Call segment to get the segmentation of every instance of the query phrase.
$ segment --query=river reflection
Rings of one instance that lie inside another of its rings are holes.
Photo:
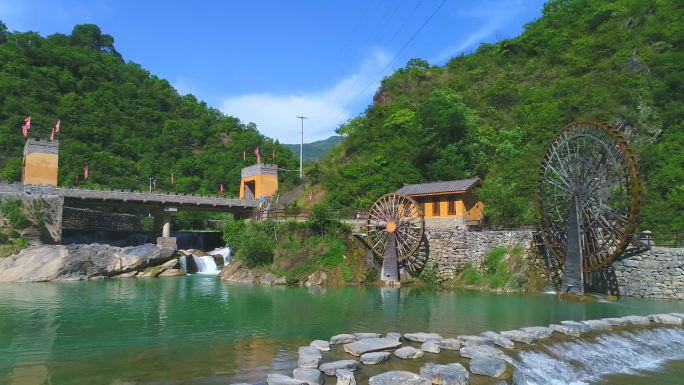
[[[636,314],[684,311],[682,302],[626,299],[616,303],[582,303],[562,301],[551,295],[502,295],[405,287],[394,289],[374,287],[316,288],[283,287],[275,288],[226,284],[211,276],[191,276],[179,278],[111,280],[97,281],[0,285],[0,383],[21,384],[205,384],[264,381],[267,372],[289,373],[296,365],[296,348],[314,339],[327,339],[332,335],[346,332],[433,331],[447,336],[546,324],[566,319],[576,320]]]

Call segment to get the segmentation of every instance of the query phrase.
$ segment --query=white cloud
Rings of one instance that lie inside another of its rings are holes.
[[[494,4],[490,7],[457,11],[456,15],[461,18],[465,17],[484,20],[480,28],[475,30],[460,41],[457,45],[445,49],[432,59],[431,62],[440,63],[453,57],[481,42],[495,33],[518,14],[523,8],[523,3],[519,0],[514,2],[503,2]]]
[[[220,109],[226,114],[238,117],[244,122],[255,122],[260,132],[269,137],[276,138],[283,143],[299,143],[301,124],[297,116],[308,116],[304,123],[304,141],[309,142],[326,138],[333,134],[337,127],[357,113],[353,109],[361,99],[369,99],[377,88],[381,78],[378,74],[386,67],[391,57],[379,49],[363,61],[356,72],[344,78],[327,88],[316,92],[292,94],[255,93],[228,97],[221,102]]]

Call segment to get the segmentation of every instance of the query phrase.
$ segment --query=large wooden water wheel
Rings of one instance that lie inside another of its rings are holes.
[[[424,231],[424,217],[419,205],[415,200],[408,196],[395,193],[391,193],[382,196],[375,202],[369,211],[366,227],[366,239],[374,254],[383,260],[383,268],[381,279],[387,281],[399,281],[399,266],[408,263],[410,258],[419,248],[423,239]]]
[[[583,273],[599,271],[608,266],[624,252],[633,236],[639,212],[639,179],[637,161],[626,140],[617,130],[607,123],[595,121],[580,121],[569,124],[558,133],[545,152],[540,170],[538,199],[541,222],[541,229],[546,245],[553,255],[564,267],[563,290],[583,293]]]

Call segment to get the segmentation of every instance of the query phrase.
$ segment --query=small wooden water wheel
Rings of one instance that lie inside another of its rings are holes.
[[[366,235],[367,242],[375,255],[383,260],[381,279],[387,281],[399,281],[399,269],[400,265],[409,263],[409,259],[419,248],[423,239],[424,231],[424,217],[419,205],[415,200],[408,196],[391,192],[382,196],[375,202],[369,211],[367,222]]]

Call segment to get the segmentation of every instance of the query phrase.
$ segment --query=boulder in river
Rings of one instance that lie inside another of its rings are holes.
[[[337,334],[339,335],[332,336],[330,340],[330,344],[345,344],[357,341],[358,339],[355,335],[349,334]]]
[[[354,333],[354,336],[359,340],[375,338],[379,338],[381,335],[378,333],[363,332],[361,333]]]
[[[337,378],[337,384],[335,385],[357,385],[356,379],[353,371],[346,369],[338,369],[335,373],[335,374]]]
[[[673,315],[669,314],[655,314],[653,315],[649,315],[648,318],[651,322],[669,325],[682,325],[682,319]]]
[[[431,381],[416,374],[405,371],[390,371],[374,376],[369,379],[369,385],[432,385]]]
[[[529,333],[534,336],[537,340],[542,339],[550,338],[553,334],[553,330],[547,327],[539,326],[534,326],[530,327],[524,327],[520,329],[522,330]]]
[[[418,333],[406,333],[402,336],[407,340],[415,342],[425,342],[429,340],[436,340],[440,341],[444,339],[441,335],[434,333],[416,332]]]
[[[459,363],[454,363],[445,365],[441,365],[432,363],[428,363],[420,369],[420,376],[430,380],[432,384],[457,385],[469,385],[469,372]]]
[[[649,325],[650,323],[649,319],[647,317],[634,315],[633,315],[621,317],[629,325]]]
[[[521,330],[511,330],[507,331],[503,331],[499,333],[516,342],[521,342],[527,344],[532,344],[537,342],[537,340],[531,333]]]
[[[584,333],[589,332],[592,330],[591,325],[589,325],[585,323],[573,321],[565,320],[566,321],[561,321],[561,325],[565,325],[577,328],[579,329],[581,333]]]
[[[556,324],[552,324],[548,326],[550,327],[549,328],[556,332],[567,335],[575,337],[580,337],[581,333],[580,329],[577,327],[570,325]]]
[[[391,355],[390,352],[368,352],[370,353],[365,353],[360,356],[360,360],[363,364],[368,365],[372,365],[379,364],[388,360],[389,360]]]
[[[432,353],[436,354],[440,353],[440,348],[439,341],[433,340],[428,340],[421,345],[421,350],[424,352]]]
[[[285,375],[279,374],[269,374],[267,377],[267,384],[270,385],[307,385],[307,382],[290,377]]]
[[[480,334],[482,336],[494,342],[494,344],[504,348],[510,349],[514,348],[514,344],[511,339],[498,333],[491,331],[487,331]]]
[[[440,341],[440,346],[442,349],[453,350],[459,350],[461,347],[461,341],[455,338],[447,338]]]
[[[470,365],[470,371],[475,374],[483,375],[493,377],[499,377],[505,372],[506,368],[506,362],[498,358],[478,356],[471,358]]]
[[[305,347],[300,347],[298,351],[298,366],[302,368],[318,368],[320,362],[322,358],[322,356],[319,350],[306,345]]]
[[[309,346],[316,349],[320,351],[330,351],[330,344],[328,341],[320,340],[315,340],[311,342]]]
[[[184,273],[179,269],[168,269],[163,271],[157,276],[160,277],[168,277],[184,275]]]
[[[360,367],[360,363],[355,360],[341,360],[322,364],[318,367],[325,375],[334,376],[336,371],[340,369],[345,369],[354,371]]]
[[[587,320],[580,322],[589,325],[592,331],[605,330],[610,330],[612,327],[610,323],[606,321],[600,320]]]
[[[402,337],[401,333],[395,332],[389,332],[386,334],[386,338],[392,338],[398,340],[396,341],[400,341]]]
[[[324,382],[324,378],[322,373],[320,370],[312,368],[296,368],[293,372],[293,377],[298,380],[305,381],[309,385],[322,385]]]
[[[461,346],[470,346],[489,345],[493,347],[494,343],[491,339],[481,336],[467,335],[457,336],[457,340],[461,341]]]
[[[85,245],[79,244],[71,245],[46,245],[34,246],[23,249],[19,253],[0,260],[0,282],[37,282],[59,280],[78,280],[111,277],[133,271],[138,271],[150,266],[155,266],[163,263],[175,256],[176,252],[173,248],[161,247],[151,244],[122,248],[108,245],[98,244]]]
[[[317,286],[321,286],[326,284],[328,278],[326,273],[322,271],[316,271],[312,273],[306,278],[306,279],[303,284],[307,287]]]
[[[423,357],[424,353],[422,350],[410,346],[406,346],[395,350],[394,355],[400,358],[405,359],[415,359]]]
[[[479,357],[492,357],[501,359],[505,360],[509,358],[500,350],[494,347],[486,345],[478,345],[480,346],[465,347],[461,348],[459,352],[462,357],[470,358]]]
[[[355,356],[359,356],[364,353],[384,350],[393,349],[402,346],[400,342],[390,338],[368,338],[370,339],[365,339],[346,344],[344,346],[344,350],[348,353]]]

